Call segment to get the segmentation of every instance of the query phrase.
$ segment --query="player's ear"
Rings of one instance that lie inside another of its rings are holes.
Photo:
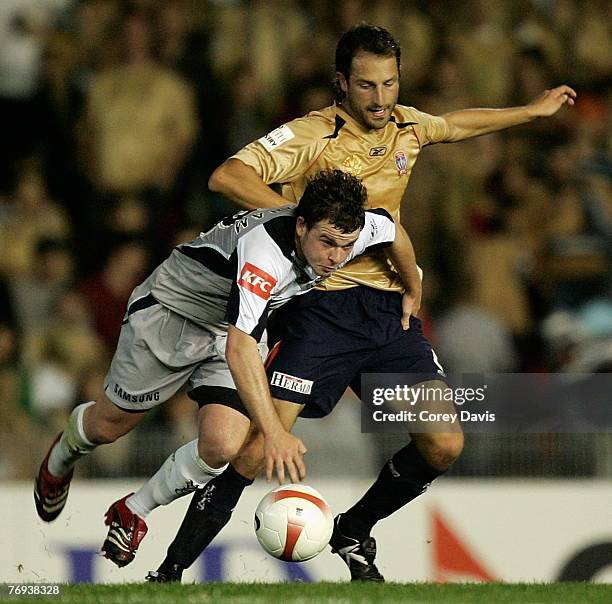
[[[346,94],[348,91],[348,82],[345,76],[340,72],[336,72],[336,75],[338,83],[342,92]]]
[[[296,222],[296,235],[301,238],[304,234],[306,230],[306,223],[303,217],[302,216],[298,216]]]

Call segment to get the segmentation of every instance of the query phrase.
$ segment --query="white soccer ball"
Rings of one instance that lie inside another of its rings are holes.
[[[321,552],[330,540],[333,528],[333,516],[330,508],[319,492],[308,486],[300,484],[291,484],[281,486],[269,492],[260,502],[255,513],[255,532],[261,546],[271,555],[281,560],[299,562],[311,559]]]

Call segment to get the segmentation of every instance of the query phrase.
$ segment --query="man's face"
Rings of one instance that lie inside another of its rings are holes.
[[[366,128],[371,129],[379,129],[385,127],[397,102],[399,91],[399,73],[395,56],[383,56],[361,51],[352,58],[351,71],[348,81],[341,72],[337,74],[340,86],[345,95],[342,105],[350,115]]]
[[[338,267],[347,258],[360,234],[361,228],[351,233],[345,233],[336,228],[326,219],[315,224],[309,230],[302,217],[298,217],[296,225],[296,243],[299,257],[310,265],[318,276],[326,277],[332,274]]]

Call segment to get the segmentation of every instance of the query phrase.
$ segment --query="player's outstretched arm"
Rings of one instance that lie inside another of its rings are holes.
[[[449,127],[450,134],[445,142],[455,142],[493,132],[528,122],[538,118],[552,116],[565,104],[573,106],[577,95],[574,89],[566,85],[562,85],[553,89],[545,91],[527,105],[501,109],[478,108],[455,111],[443,115]]]
[[[264,438],[264,454],[266,477],[269,482],[275,472],[281,485],[285,480],[285,467],[292,482],[300,482],[305,476],[306,471],[303,459],[306,449],[302,441],[288,432],[284,427],[277,413],[272,400],[264,368],[254,339],[248,334],[235,327],[229,325],[226,352],[226,359],[241,399],[251,415],[253,421]]]
[[[266,184],[252,167],[235,158],[229,158],[215,170],[209,178],[208,184],[210,191],[219,192],[247,209],[268,208],[285,205],[290,202],[275,192]]]
[[[420,307],[422,291],[421,276],[416,261],[414,249],[411,241],[405,229],[396,220],[396,229],[395,240],[387,250],[389,256],[405,287],[405,291],[402,302],[403,310],[401,322],[404,330],[409,328],[410,315],[417,315]]]

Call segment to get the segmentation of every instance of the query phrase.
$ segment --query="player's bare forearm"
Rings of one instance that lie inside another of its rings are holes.
[[[529,122],[540,117],[547,117],[553,115],[565,104],[573,106],[577,95],[573,89],[565,85],[545,91],[535,99],[528,104],[523,106],[500,109],[478,108],[455,111],[443,115],[450,127],[450,135],[446,142],[455,142],[469,138],[497,131]]]
[[[283,428],[272,401],[263,364],[254,338],[234,326],[229,326],[226,350],[226,359],[239,394],[243,403],[251,415],[253,421],[264,436],[271,434]]]
[[[305,477],[305,468],[302,458],[306,450],[301,440],[287,432],[280,419],[272,401],[264,368],[254,338],[233,326],[229,326],[226,350],[226,359],[240,397],[251,416],[252,421],[263,436],[266,477],[269,482],[275,470],[280,484],[284,483],[286,467],[292,482],[298,482]]]
[[[214,171],[210,177],[208,184],[210,190],[221,193],[233,201],[248,209],[267,208],[282,206],[290,203],[267,186],[254,169],[236,158],[229,158]]]
[[[416,261],[414,249],[411,241],[405,230],[400,224],[396,222],[396,233],[394,242],[388,249],[388,255],[400,277],[406,290],[403,303],[404,311],[404,315],[402,318],[402,325],[407,329],[410,315],[416,315],[420,307],[422,290],[421,276]]]

